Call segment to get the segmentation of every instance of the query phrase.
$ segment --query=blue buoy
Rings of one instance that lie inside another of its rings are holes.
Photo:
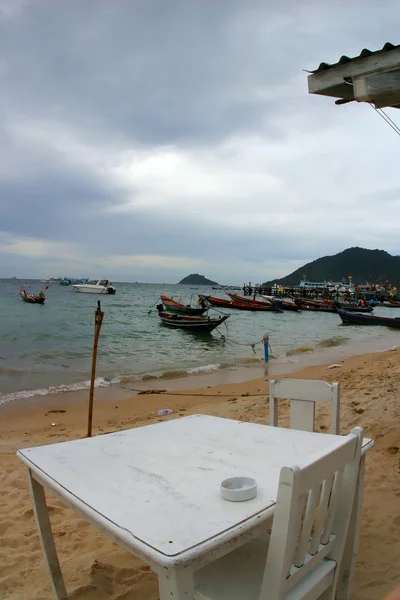
[[[269,360],[269,337],[266,333],[263,338],[264,350],[264,355],[265,363],[268,364]]]

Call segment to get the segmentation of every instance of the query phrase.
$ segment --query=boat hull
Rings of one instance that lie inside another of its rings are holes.
[[[300,301],[298,304],[302,311],[324,312],[328,312],[332,313],[336,312],[336,308],[335,305],[331,304],[323,303],[318,304],[316,303],[311,303],[304,301]]]
[[[242,303],[231,300],[227,300],[220,298],[209,296],[204,296],[199,294],[200,297],[207,301],[210,305],[222,308],[228,308],[247,311],[264,312],[283,312],[280,308],[265,304],[265,306],[261,306],[244,302]]]
[[[254,299],[247,297],[245,297],[232,293],[226,291],[226,294],[230,297],[232,301],[241,303],[250,304],[252,305],[265,307],[266,306],[270,307],[272,305],[271,302],[267,301],[262,301]]]
[[[368,313],[374,312],[373,311],[373,307],[369,306],[346,305],[342,304],[339,308],[344,311],[347,312]]]
[[[195,307],[189,305],[185,305],[174,300],[164,295],[161,295],[161,299],[163,303],[166,308],[166,312],[181,314],[191,316],[200,316],[208,310],[207,306],[202,307],[202,306]]]
[[[376,326],[386,326],[391,327],[400,328],[400,319],[374,316],[375,315],[368,315],[349,312],[344,311],[338,308],[337,311],[344,325],[345,324],[359,325]]]
[[[45,300],[45,298],[35,297],[23,297],[22,300],[27,303],[34,304],[44,304]]]
[[[72,286],[75,290],[77,292],[90,294],[94,294],[111,295],[115,294],[115,288],[107,288],[100,286],[92,286],[86,287],[88,286],[84,284],[80,285],[77,284]]]
[[[159,316],[163,325],[173,328],[185,329],[185,330],[201,332],[210,332],[226,321],[229,315],[224,315],[218,318],[202,317],[193,317],[181,315],[174,313],[170,313],[162,311],[159,311]]]

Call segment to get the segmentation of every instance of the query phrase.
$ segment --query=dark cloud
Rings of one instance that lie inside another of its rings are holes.
[[[0,229],[7,240],[49,241],[54,266],[70,259],[53,244],[66,242],[79,261],[83,250],[88,269],[96,256],[166,256],[208,260],[216,268],[215,279],[228,272],[235,278],[254,268],[255,273],[287,267],[290,260],[304,261],[354,245],[377,245],[393,251],[397,241],[392,226],[399,211],[393,132],[388,132],[368,107],[350,105],[339,108],[329,99],[308,96],[305,68],[314,68],[323,60],[334,62],[344,53],[355,56],[363,47],[380,48],[388,39],[396,44],[398,3],[388,0],[383,11],[373,3],[318,0],[268,2],[158,0],[118,1],[8,1],[0,12],[0,108],[4,119],[0,131]],[[21,256],[7,253],[7,275],[24,265]],[[37,276],[50,266],[43,253],[30,261]],[[165,269],[152,265],[142,277],[168,279]],[[123,261],[110,267],[119,279],[130,273]],[[152,164],[161,147],[166,158]],[[373,143],[378,130],[382,145]]]

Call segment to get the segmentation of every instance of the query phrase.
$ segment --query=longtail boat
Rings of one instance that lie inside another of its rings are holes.
[[[373,315],[367,315],[344,311],[337,307],[337,312],[341,319],[344,324],[365,325],[381,325],[391,327],[400,328],[400,318],[395,318],[381,317]]]
[[[282,309],[276,307],[271,305],[267,305],[266,303],[261,303],[264,305],[259,305],[243,302],[238,302],[231,300],[227,300],[220,298],[199,294],[199,297],[207,301],[210,305],[222,308],[228,308],[242,310],[247,311],[270,312],[283,312]]]
[[[302,310],[306,311],[327,312],[332,312],[330,313],[336,312],[336,308],[334,304],[324,303],[326,302],[320,302],[310,301],[302,299],[297,299],[296,303]]]
[[[200,306],[191,306],[190,304],[186,305],[164,295],[161,295],[161,299],[164,305],[169,312],[188,315],[196,316],[200,316],[208,310],[208,307],[204,301],[202,305],[200,300]]]
[[[336,306],[342,310],[349,312],[365,313],[369,313],[373,312],[373,307],[368,305],[360,305],[353,303],[348,304],[346,303],[338,303]]]
[[[216,328],[228,319],[230,315],[223,315],[217,318],[197,316],[188,316],[175,313],[169,313],[162,310],[162,305],[157,306],[159,316],[163,324],[170,327],[184,329],[199,332],[210,332]]]
[[[255,298],[245,297],[226,291],[225,292],[234,302],[245,303],[256,305],[265,306],[271,306],[272,304],[271,302],[262,300],[258,300]]]
[[[277,297],[272,296],[262,295],[262,297],[269,301],[274,305],[280,308],[285,311],[293,311],[298,312],[302,309],[299,305],[294,302],[285,300]]]
[[[400,302],[394,300],[388,299],[388,300],[384,302],[384,303],[380,305],[383,306],[390,308],[400,308]]]
[[[20,296],[23,301],[27,303],[42,304],[44,304],[46,297],[44,293],[42,291],[37,295],[26,292],[26,290],[22,289],[20,291]]]

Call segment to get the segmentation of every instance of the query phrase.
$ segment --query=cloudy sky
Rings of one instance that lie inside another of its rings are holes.
[[[223,283],[255,282],[286,275],[307,261],[357,245],[399,253],[400,182],[398,174],[399,138],[368,105],[353,103],[338,108],[330,98],[308,95],[306,69],[316,68],[321,61],[336,62],[343,53],[355,57],[365,46],[375,51],[387,41],[398,44],[399,1],[384,0],[384,7],[375,0],[283,0],[279,2],[245,0],[0,0],[0,276],[34,277],[69,276],[107,277],[115,281],[174,282],[194,271]],[[388,108],[387,112],[400,125],[400,111]]]

